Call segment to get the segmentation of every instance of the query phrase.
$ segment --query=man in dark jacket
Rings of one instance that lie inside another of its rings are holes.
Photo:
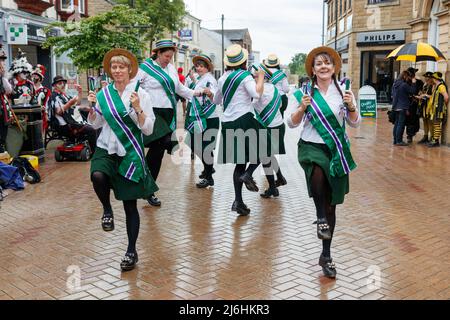
[[[423,88],[424,84],[421,80],[416,78],[416,72],[419,70],[411,67],[407,69],[407,70],[411,76],[411,80],[416,79],[416,84],[415,86],[415,90],[411,99],[409,113],[406,118],[406,123],[407,141],[410,145],[413,141],[413,138],[417,133],[420,129],[420,116],[418,112],[419,106],[419,99],[417,98]]]

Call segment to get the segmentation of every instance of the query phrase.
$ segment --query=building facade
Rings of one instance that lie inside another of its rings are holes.
[[[402,44],[417,41],[426,42],[434,45],[442,51],[448,59],[450,55],[449,44],[449,12],[450,0],[325,0],[327,11],[326,17],[327,21],[326,44],[336,49],[341,55],[343,62],[341,77],[346,76],[352,79],[352,89],[355,93],[364,85],[371,85],[376,89],[378,103],[390,103],[392,86],[394,81],[399,75],[401,71],[411,66],[415,66],[420,70],[419,74],[428,71],[442,71],[448,83],[450,68],[449,61],[413,63],[409,62],[399,62],[385,59],[390,52]],[[450,134],[447,127],[445,137]]]

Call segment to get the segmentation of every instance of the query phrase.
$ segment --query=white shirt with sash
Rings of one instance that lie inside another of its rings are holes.
[[[264,85],[264,91],[263,95],[259,98],[253,100],[252,104],[254,109],[260,114],[273,99],[275,90],[275,86],[271,83],[265,82]],[[272,121],[268,127],[272,128],[280,126],[284,123],[282,115],[280,111],[281,110],[278,110],[275,117]]]
[[[289,84],[287,77],[286,77],[281,81],[280,81],[275,85],[279,91],[281,95],[285,95],[289,93],[290,89]],[[280,71],[276,68],[269,68],[269,69],[273,74],[278,71]]]
[[[327,103],[341,126],[346,122],[351,127],[359,127],[361,120],[358,109],[358,118],[353,123],[347,116],[347,112],[343,103],[343,99],[333,82],[329,87],[326,94],[321,93],[324,99]],[[322,138],[308,119],[306,111],[301,123],[304,127],[301,134],[301,139],[305,141],[314,143],[325,144]],[[294,125],[292,122],[292,115],[297,109],[300,104],[292,93],[289,98],[289,102],[287,110],[287,123],[290,128],[296,128],[301,124]],[[352,92],[353,98],[353,103],[356,108],[356,100]],[[343,94],[345,91],[345,84],[341,88]],[[319,90],[318,86],[316,85],[316,90]]]
[[[151,95],[153,103],[154,103],[153,108],[162,108],[173,109],[172,105],[164,89],[161,85],[159,81],[152,77],[147,73],[143,70],[139,69],[136,79],[142,80],[141,86],[147,93]],[[170,77],[173,81],[175,85],[175,93],[182,97],[186,99],[192,99],[194,92],[180,82],[177,70],[175,68],[172,64],[168,64],[167,68],[162,68]],[[152,61],[157,65],[158,65],[156,61]]]
[[[204,89],[206,88],[208,83],[209,83],[209,88],[213,94],[214,96],[218,90],[217,81],[211,73],[205,73],[201,78],[197,80],[195,88],[195,91],[199,91]],[[215,118],[219,117],[217,110],[217,109],[208,117],[208,119]],[[200,97],[196,97],[192,98],[197,100],[201,106],[203,102],[203,97],[201,96]]]
[[[237,89],[228,106],[224,112],[222,118],[222,122],[229,122],[233,121],[246,114],[250,112],[254,114],[254,110],[252,104],[252,99],[257,99],[260,97],[256,89],[256,81],[250,76],[245,78]],[[218,89],[214,97],[213,103],[217,105],[223,104],[223,99],[222,88],[228,77],[233,71],[229,70],[231,71],[226,71],[218,81]]]
[[[126,109],[130,113],[129,115],[133,121],[141,130],[144,135],[152,135],[155,120],[155,116],[153,112],[151,97],[141,88],[139,89],[138,94],[140,101],[140,105],[147,117],[142,128],[139,124],[138,117],[130,105],[130,100],[132,92],[134,92],[136,85],[136,79],[133,79],[126,87],[121,97],[121,99],[124,104]],[[126,155],[126,151],[116,135],[103,116],[96,112],[96,117],[94,121],[90,121],[90,117],[88,117],[88,122],[96,129],[102,128],[101,133],[97,140],[97,145],[98,147],[108,151],[108,154],[116,154],[122,157]],[[101,110],[97,101],[96,108],[99,112]]]

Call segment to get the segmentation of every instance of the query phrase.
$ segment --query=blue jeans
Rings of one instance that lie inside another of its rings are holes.
[[[404,142],[403,141],[403,137],[405,129],[406,123],[406,110],[396,110],[395,113],[396,113],[396,117],[393,131],[394,143],[395,144]]]

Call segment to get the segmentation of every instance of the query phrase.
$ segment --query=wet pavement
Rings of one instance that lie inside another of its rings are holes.
[[[289,183],[281,189],[279,199],[264,200],[257,194],[244,190],[244,200],[253,211],[249,217],[239,217],[230,210],[234,195],[232,181],[233,165],[216,166],[215,187],[207,190],[197,190],[195,183],[202,169],[200,162],[175,165],[167,155],[158,182],[162,208],[152,208],[143,200],[137,201],[141,216],[141,229],[137,247],[140,260],[137,268],[129,273],[121,273],[119,264],[127,246],[124,211],[120,202],[113,200],[117,230],[109,234],[102,231],[100,221],[102,210],[89,180],[89,163],[75,162],[56,163],[53,158],[54,141],[50,144],[45,163],[41,164],[42,183],[28,186],[21,192],[12,192],[0,205],[0,299],[287,299],[450,299],[450,218],[450,147],[430,149],[415,143],[409,147],[393,147],[391,142],[392,128],[384,113],[379,121],[365,119],[359,129],[349,129],[354,157],[359,166],[351,175],[351,190],[344,205],[338,206],[336,231],[332,246],[332,254],[339,273],[335,281],[323,277],[321,268],[317,265],[322,243],[316,238],[315,211],[312,199],[308,198],[303,172],[296,159],[298,130],[288,130],[286,141],[288,154],[281,157],[281,167]],[[266,188],[266,180],[258,169],[254,177],[261,189]]]

